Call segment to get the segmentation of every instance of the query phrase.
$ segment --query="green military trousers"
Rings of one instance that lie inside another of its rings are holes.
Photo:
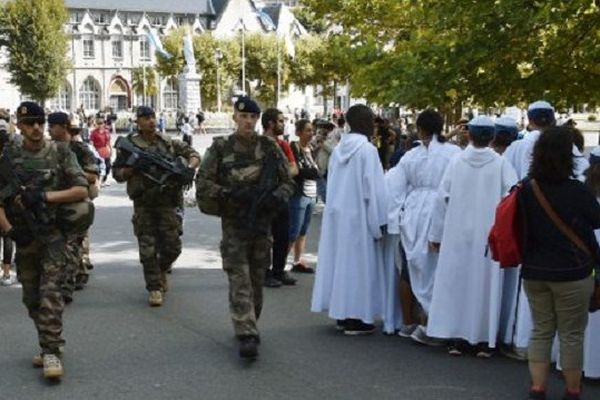
[[[140,261],[143,267],[147,291],[155,291],[161,289],[160,273],[168,270],[171,264],[175,262],[181,253],[182,249],[182,243],[181,239],[182,231],[182,225],[181,218],[177,213],[175,207],[171,208],[164,207],[156,208],[149,208],[135,207],[132,220],[134,231],[138,241]]]
[[[263,285],[266,271],[271,263],[271,256],[272,240],[270,235],[252,235],[238,227],[239,223],[237,220],[230,220],[224,218],[222,222],[222,238],[220,249],[223,262],[223,268],[229,279],[229,303],[231,316],[236,336],[258,336],[257,322],[260,316],[263,304]]]
[[[62,336],[63,325],[62,318],[64,303],[61,291],[61,287],[64,277],[66,265],[66,258],[64,240],[58,232],[49,236],[52,244],[44,244],[36,240],[31,244],[25,247],[17,246],[15,261],[17,269],[17,278],[22,285],[23,295],[22,299],[34,323],[38,333],[39,343],[43,354],[53,354],[60,355],[65,342]]]

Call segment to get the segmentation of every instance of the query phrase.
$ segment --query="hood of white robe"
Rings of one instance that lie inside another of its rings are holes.
[[[368,140],[367,137],[361,134],[347,133],[349,134],[343,134],[340,142],[337,147],[339,161],[343,163],[348,163],[355,153],[356,154],[361,147],[368,144]]]
[[[480,168],[492,162],[500,156],[489,147],[483,148],[476,148],[470,144],[460,155],[463,160],[475,168]]]

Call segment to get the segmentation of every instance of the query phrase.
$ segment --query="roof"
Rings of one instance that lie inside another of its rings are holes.
[[[276,4],[278,5],[272,5],[262,8],[262,11],[266,13],[271,19],[275,26],[279,26],[279,20],[281,13],[282,5],[280,4]]]
[[[222,0],[178,0],[175,2],[169,2],[162,0],[105,0],[101,1],[95,0],[65,0],[66,8],[107,10],[154,12],[181,14],[215,15],[216,10],[211,3],[214,1],[215,3],[222,2]]]

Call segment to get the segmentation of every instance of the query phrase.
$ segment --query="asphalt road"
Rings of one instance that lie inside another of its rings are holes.
[[[259,360],[253,363],[242,362],[237,356],[237,346],[228,315],[226,278],[220,267],[218,244],[220,237],[219,220],[199,214],[197,209],[186,209],[184,251],[174,270],[165,304],[160,308],[149,308],[130,221],[131,207],[122,186],[112,183],[97,200],[97,215],[92,236],[94,269],[88,286],[65,311],[65,336],[67,343],[64,361],[66,373],[61,384],[50,384],[42,380],[41,371],[32,368],[30,358],[39,351],[34,328],[22,304],[18,285],[0,289],[0,399],[5,400],[172,399],[370,399],[434,400],[463,399],[525,399],[529,379],[526,364],[497,356],[487,361],[468,356],[453,359],[441,348],[421,347],[406,339],[378,334],[368,337],[346,337],[336,332],[327,316],[309,313],[312,276],[298,276],[298,286],[266,290],[263,317],[260,322],[262,341]],[[313,221],[308,248],[308,259],[315,262],[320,219],[317,215]],[[558,399],[563,392],[560,376],[553,372],[550,399]],[[585,399],[600,399],[600,382],[586,383]]]

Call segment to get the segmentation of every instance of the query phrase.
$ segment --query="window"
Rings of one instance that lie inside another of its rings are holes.
[[[83,52],[84,58],[93,58],[95,57],[94,46],[94,40],[92,39],[84,39],[83,42]]]
[[[120,39],[116,39],[112,41],[112,54],[113,58],[122,59],[123,57],[123,43]]]
[[[77,12],[72,12],[70,16],[70,19],[71,23],[80,23],[82,18],[81,13]]]
[[[65,81],[59,89],[58,96],[50,100],[50,104],[49,105],[50,109],[55,110],[63,110],[67,111],[71,109],[71,89],[70,85]]]
[[[140,38],[140,59],[144,61],[149,61],[150,59],[150,46],[146,36],[145,35]]]
[[[170,79],[166,82],[163,94],[163,108],[168,109],[176,110],[178,107],[178,94],[176,80],[174,79]]]
[[[85,110],[100,110],[100,92],[99,87],[95,80],[91,77],[88,77],[83,83],[80,90],[79,97],[79,103],[82,104]]]
[[[104,13],[98,13],[94,15],[94,19],[95,23],[100,24],[107,24],[107,15]]]

